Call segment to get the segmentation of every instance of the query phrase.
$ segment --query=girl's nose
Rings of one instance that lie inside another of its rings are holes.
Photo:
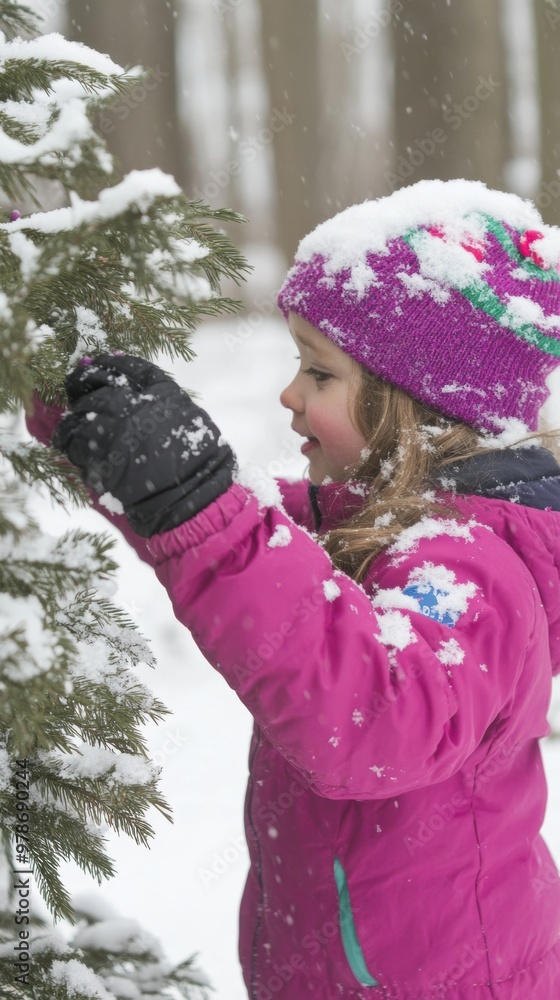
[[[283,406],[294,411],[302,411],[302,403],[300,395],[295,388],[295,377],[284,390],[280,393],[280,401]]]

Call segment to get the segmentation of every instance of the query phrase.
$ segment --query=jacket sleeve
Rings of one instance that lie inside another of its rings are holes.
[[[202,652],[236,692],[270,740],[318,794],[335,799],[385,798],[443,780],[459,769],[483,740],[485,732],[510,700],[523,666],[537,606],[530,576],[511,549],[484,526],[433,520],[429,531],[416,533],[402,552],[388,553],[376,562],[376,607],[362,587],[335,569],[320,545],[304,529],[296,527],[277,506],[266,506],[236,482],[229,491],[191,521],[150,540],[158,576],[170,595],[176,617],[189,629]]]

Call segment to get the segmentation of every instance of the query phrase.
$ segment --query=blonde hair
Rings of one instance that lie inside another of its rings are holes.
[[[428,516],[459,517],[451,495],[445,500],[436,497],[435,489],[443,485],[436,481],[441,477],[445,488],[444,467],[461,459],[498,449],[485,446],[479,432],[467,424],[446,417],[415,399],[402,390],[376,376],[356,362],[360,377],[355,398],[353,420],[366,442],[360,463],[350,470],[348,478],[365,483],[368,488],[367,498],[359,510],[341,525],[325,534],[321,540],[334,565],[357,581],[363,580],[371,561],[396,539],[402,531]],[[557,442],[558,431],[547,430],[528,435],[516,443],[538,437]]]

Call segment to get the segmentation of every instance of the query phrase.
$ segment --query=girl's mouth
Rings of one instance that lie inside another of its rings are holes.
[[[319,442],[317,438],[310,438],[304,442],[304,443],[301,447],[301,453],[305,454],[316,446],[318,446]]]

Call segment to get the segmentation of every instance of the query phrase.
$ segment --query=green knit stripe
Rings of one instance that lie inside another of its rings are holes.
[[[459,291],[470,301],[473,306],[499,322],[507,312],[507,308],[487,284],[479,280],[479,281]],[[507,323],[503,326],[525,341],[537,347],[541,351],[554,357],[560,357],[560,339],[546,335],[536,327],[531,324],[527,323],[514,327]]]
[[[339,908],[342,938],[346,955],[354,976],[361,985],[372,986],[379,986],[378,981],[374,979],[368,971],[360,944],[358,940],[352,912],[346,875],[339,859],[335,857],[334,866],[334,872],[339,900]]]
[[[466,287],[457,289],[473,306],[498,322],[507,314],[507,307],[484,280],[479,279]],[[532,324],[524,323],[516,327],[506,323],[503,328],[536,347],[543,352],[554,357],[560,357],[560,339],[545,334]],[[413,230],[404,235],[403,239],[416,254],[414,242],[419,230]],[[538,268],[540,274],[547,273]]]

